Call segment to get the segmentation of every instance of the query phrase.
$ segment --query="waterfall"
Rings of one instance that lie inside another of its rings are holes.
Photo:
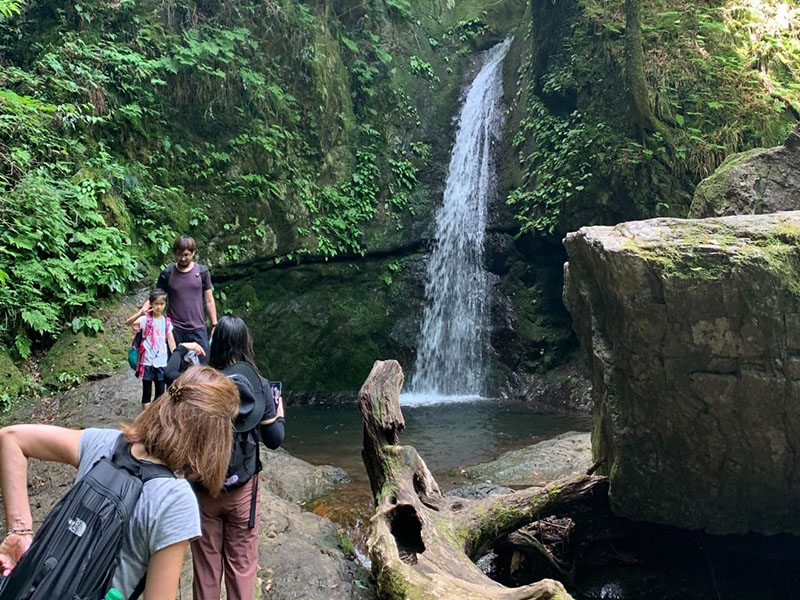
[[[499,135],[502,122],[502,63],[511,43],[509,39],[487,51],[484,64],[468,90],[460,115],[455,142],[451,157],[442,206],[437,213],[435,243],[428,265],[425,291],[428,302],[424,311],[417,356],[410,393],[403,398],[403,404],[418,404],[478,397],[485,393],[489,344],[490,277],[483,265],[483,249],[487,217],[487,204],[496,190],[492,143]]]

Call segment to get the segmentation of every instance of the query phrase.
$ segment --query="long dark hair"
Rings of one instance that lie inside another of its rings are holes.
[[[207,364],[220,370],[237,362],[245,362],[257,369],[254,358],[253,339],[248,327],[241,318],[234,316],[224,316],[219,319],[214,331]]]

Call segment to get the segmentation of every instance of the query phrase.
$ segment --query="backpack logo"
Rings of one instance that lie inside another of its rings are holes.
[[[74,534],[78,537],[82,537],[87,527],[85,522],[79,518],[76,517],[75,519],[69,519],[68,524],[68,528],[70,532]]]

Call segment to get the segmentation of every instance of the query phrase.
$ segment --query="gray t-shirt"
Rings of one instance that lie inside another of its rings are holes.
[[[150,558],[157,551],[180,541],[197,539],[201,534],[200,515],[195,495],[187,481],[179,478],[158,478],[146,482],[134,509],[127,535],[120,550],[120,561],[112,581],[112,586],[121,592],[123,598],[128,598],[145,572]],[[81,434],[78,458],[79,462],[77,479],[86,474],[102,456],[110,457],[121,431],[108,429],[87,429]]]

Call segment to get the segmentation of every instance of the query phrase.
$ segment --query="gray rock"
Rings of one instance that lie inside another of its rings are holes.
[[[263,467],[261,475],[264,484],[270,492],[289,502],[296,504],[302,504],[319,497],[330,491],[339,485],[350,482],[350,478],[344,469],[327,465],[315,466],[293,456],[283,449],[269,450],[262,446],[261,456]]]
[[[690,210],[689,216],[697,218],[741,214],[760,214],[800,209],[800,125],[789,136],[783,146],[767,149],[755,149],[729,156],[716,171],[697,186]]]
[[[505,494],[512,493],[514,489],[493,484],[483,483],[454,489],[446,492],[445,496],[452,496],[473,499],[481,499],[496,494]]]
[[[482,481],[502,485],[525,486],[541,485],[559,478],[586,471],[592,464],[590,438],[590,433],[568,432],[551,439],[540,442],[526,448],[507,452],[491,462],[481,464],[465,469],[468,478],[473,481]]]
[[[605,457],[613,511],[626,517],[718,533],[800,533],[800,365],[800,251],[800,212],[699,220],[657,219],[605,227],[587,227],[568,235],[564,242],[568,252],[564,298],[592,373],[595,422],[592,442],[595,457]]]

